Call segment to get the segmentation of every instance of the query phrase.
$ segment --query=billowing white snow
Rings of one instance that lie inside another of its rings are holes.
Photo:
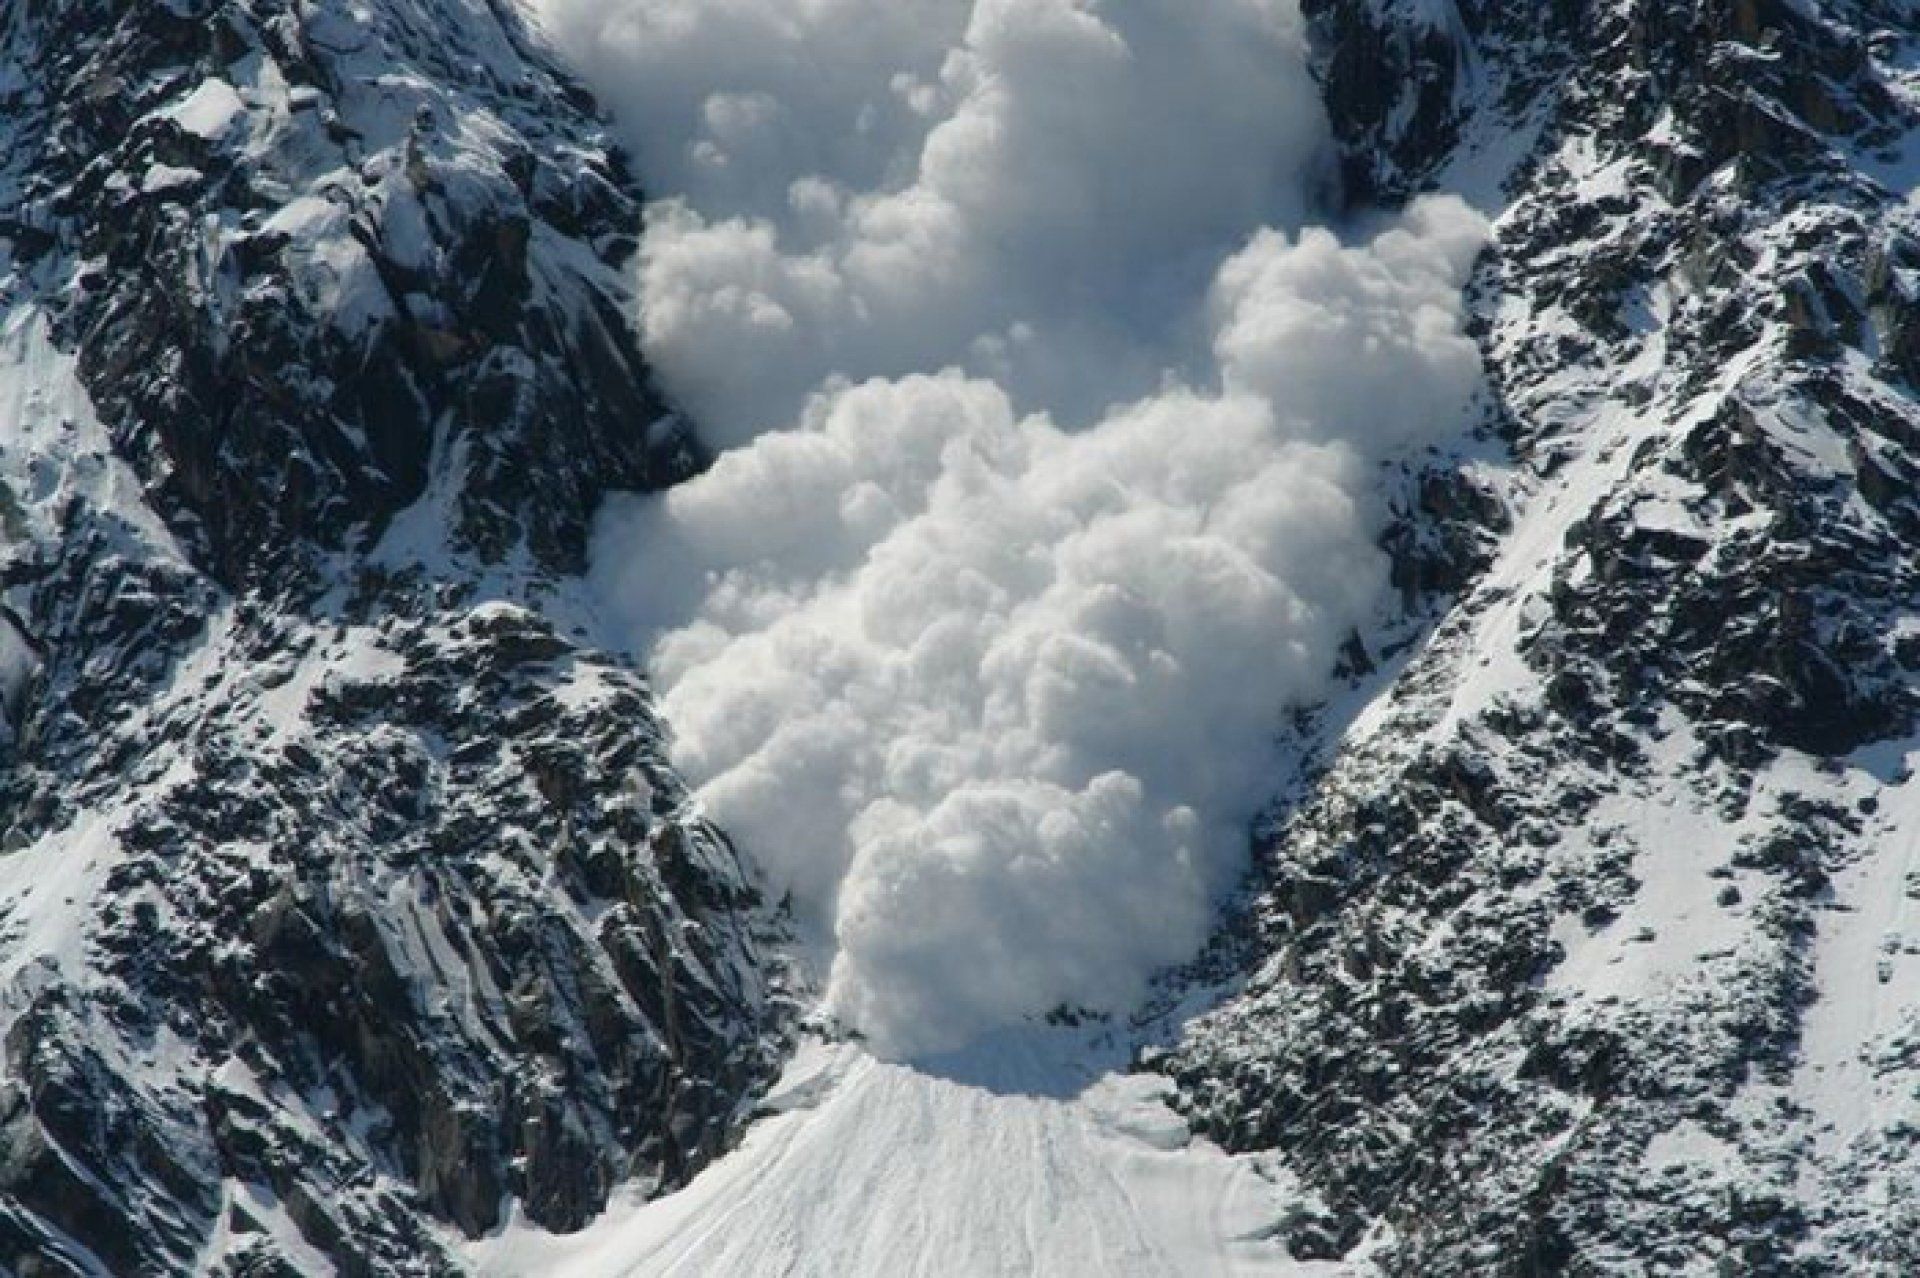
[[[843,0],[779,9],[727,0],[547,0],[542,7],[628,125],[656,208],[643,248],[641,321],[650,356],[708,438],[734,446],[708,474],[661,498],[611,503],[596,544],[596,579],[634,648],[650,651],[680,767],[820,944],[831,1008],[890,1059],[941,1051],[1057,1006],[1126,1007],[1153,972],[1202,944],[1217,897],[1243,872],[1247,827],[1276,771],[1270,744],[1288,704],[1319,696],[1341,642],[1375,618],[1385,585],[1378,465],[1457,430],[1479,379],[1477,352],[1462,330],[1460,288],[1485,226],[1458,201],[1426,201],[1401,221],[1336,235],[1301,225],[1326,137],[1293,0]]]
[[[1271,1165],[1195,1141],[1162,1101],[1166,1080],[1101,1072],[1088,1066],[1083,1036],[1065,1031],[1024,1031],[993,1038],[921,1069],[884,1063],[851,1046],[809,1045],[797,1057],[741,1146],[682,1191],[650,1203],[623,1194],[599,1221],[576,1235],[555,1236],[518,1222],[465,1250],[479,1274],[501,1278],[638,1278],[642,1275],[937,1276],[1019,1274],[1048,1278],[1336,1275],[1362,1272],[1346,1265],[1292,1262],[1270,1231],[1298,1201],[1288,1179]]]
[[[1452,206],[1430,206],[1365,250],[1265,234],[1225,266],[1214,303],[1221,384],[1205,390],[1174,386],[1078,432],[1017,412],[997,384],[956,374],[871,382],[820,397],[795,429],[764,436],[665,498],[624,504],[601,534],[600,577],[638,634],[660,634],[653,657],[679,764],[715,815],[833,941],[832,1006],[892,1054],[952,1048],[973,1032],[1067,1003],[1125,1007],[1155,968],[1183,959],[1204,940],[1213,902],[1244,866],[1245,829],[1276,771],[1270,744],[1286,703],[1316,694],[1345,635],[1368,622],[1385,581],[1371,464],[1409,438],[1455,426],[1478,365],[1457,324],[1458,278],[1477,242],[1478,224]]]
[[[705,438],[729,445],[792,422],[824,379],[906,375],[955,365],[1006,387],[1022,409],[1045,406],[1075,425],[1155,388],[1166,366],[1201,352],[1191,310],[1221,260],[1263,224],[1297,225],[1326,131],[1318,95],[1302,66],[1303,26],[1293,0],[837,0],[772,6],[759,0],[538,0],[541,8],[628,132],[655,204],[643,248],[644,336],[666,386],[693,409]]]

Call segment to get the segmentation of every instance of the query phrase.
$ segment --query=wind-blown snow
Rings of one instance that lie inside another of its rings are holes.
[[[656,204],[642,257],[642,332],[661,375],[711,440],[731,448],[708,474],[660,498],[613,503],[596,540],[596,581],[653,663],[681,768],[831,954],[830,1005],[889,1056],[933,1052],[1062,1003],[1122,1008],[1154,970],[1200,945],[1217,895],[1239,875],[1283,708],[1316,695],[1346,634],[1375,615],[1385,580],[1374,478],[1380,462],[1456,430],[1479,379],[1476,352],[1461,330],[1460,286],[1485,226],[1457,201],[1430,201],[1360,244],[1303,225],[1325,137],[1292,0],[819,1],[787,7],[720,0],[543,0],[550,22],[627,125]]]
[[[1301,21],[1290,0],[1142,0],[1100,5],[1053,0],[824,0],[774,6],[753,0],[543,0],[556,28],[631,134],[655,204],[643,250],[644,335],[664,384],[694,408],[705,436],[727,445],[791,423],[826,376],[900,375],[958,364],[1077,422],[1155,387],[1191,318],[1191,305],[1222,257],[1264,221],[1295,219],[1325,131],[1317,95],[1301,68]]]

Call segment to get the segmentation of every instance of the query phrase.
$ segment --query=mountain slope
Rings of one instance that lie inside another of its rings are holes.
[[[444,1272],[440,1229],[487,1230],[509,1200],[556,1229],[587,1220],[618,1181],[678,1182],[709,1158],[778,1059],[778,967],[763,952],[766,918],[724,839],[690,812],[638,674],[589,645],[590,612],[555,585],[580,566],[587,517],[607,486],[642,487],[689,472],[699,455],[651,393],[625,315],[637,199],[583,98],[530,43],[513,9],[476,0],[177,0],[162,4],[37,0],[0,12],[0,382],[7,731],[0,796],[9,853],[0,859],[0,1269],[29,1273]]]
[[[650,1203],[624,1199],[586,1230],[563,1236],[511,1228],[469,1249],[479,1274],[577,1273],[639,1275],[697,1274],[896,1275],[988,1274],[1222,1275],[1331,1278],[1355,1272],[1344,1264],[1293,1261],[1274,1238],[1273,1222],[1297,1210],[1295,1187],[1263,1157],[1231,1158],[1192,1135],[1165,1102],[1166,1079],[1115,1071],[1126,1059],[1104,1035],[1059,1028],[1022,1029],[992,1036],[953,1056],[906,1065],[877,1061],[853,1044],[807,1043],[764,1103],[742,1145],[681,1192]]]
[[[1912,1270],[1911,1058],[1920,980],[1900,902],[1910,849],[1916,432],[1911,289],[1915,18],[1905,5],[1611,2],[1545,7],[1357,2],[1315,5],[1325,48],[1387,47],[1409,72],[1392,101],[1338,117],[1357,180],[1384,194],[1475,180],[1511,138],[1539,129],[1539,150],[1515,172],[1476,290],[1488,363],[1508,416],[1511,463],[1482,472],[1499,501],[1440,506],[1410,520],[1501,536],[1495,555],[1424,641],[1356,695],[1364,711],[1324,716],[1325,772],[1305,778],[1263,839],[1262,883],[1232,948],[1249,973],[1246,991],[1197,1023],[1168,1059],[1202,1128],[1234,1148],[1277,1147],[1327,1199],[1327,1218],[1294,1234],[1297,1255],[1339,1254],[1367,1234],[1388,1273],[1906,1272]],[[1325,62],[1333,101],[1379,91],[1361,63]]]

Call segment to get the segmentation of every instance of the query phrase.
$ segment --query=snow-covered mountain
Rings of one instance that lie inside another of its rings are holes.
[[[1222,952],[1249,980],[1160,1063],[1181,1079],[1194,1119],[1232,1146],[1276,1148],[1324,1194],[1325,1214],[1295,1236],[1300,1253],[1338,1256],[1365,1237],[1399,1273],[1914,1273],[1916,953],[1913,846],[1915,361],[1916,12],[1908,5],[1828,3],[1506,5],[1318,5],[1329,92],[1361,192],[1469,180],[1488,154],[1525,153],[1476,285],[1475,309],[1505,422],[1467,500],[1444,496],[1408,514],[1485,555],[1427,632],[1315,717],[1328,751],[1262,833],[1261,890]],[[1390,93],[1352,49],[1373,49],[1404,73]]]
[[[768,1080],[780,1054],[775,969],[760,947],[754,894],[722,836],[695,817],[662,755],[648,694],[631,664],[597,650],[559,585],[580,564],[587,517],[601,490],[669,481],[698,458],[649,390],[625,312],[638,199],[582,98],[508,11],[482,1],[120,3],[58,0],[0,12],[0,477],[4,477],[8,727],[0,915],[0,1268],[26,1273],[322,1272],[444,1272],[438,1230],[486,1231],[509,1199],[556,1229],[584,1223],[618,1182],[679,1183],[720,1149],[742,1098]]]
[[[1298,274],[1422,304],[1422,333],[1446,337],[1449,313],[1393,216],[1429,192],[1462,198],[1492,222],[1459,312],[1487,385],[1470,433],[1410,432],[1323,471],[1381,510],[1393,593],[1274,637],[1303,672],[1255,834],[1251,881],[1222,907],[1211,944],[1136,1008],[1059,1007],[1048,1024],[976,1033],[1020,998],[1129,989],[1130,911],[1100,947],[1061,941],[1087,901],[1046,901],[990,930],[994,959],[940,925],[1006,898],[992,860],[943,881],[861,880],[863,909],[908,902],[926,1015],[942,990],[974,1043],[941,1055],[879,1061],[814,1001],[778,849],[736,851],[669,760],[669,736],[588,533],[607,495],[668,489],[722,495],[697,423],[671,409],[642,353],[643,197],[611,127],[526,8],[508,0],[11,0],[0,7],[0,1274],[1220,1272],[1473,1275],[1920,1272],[1920,13],[1909,0],[1245,0],[1229,40],[1192,46],[1238,65],[1305,19],[1306,62],[1338,155],[1287,215],[1375,234],[1384,273],[1331,253]],[[902,119],[977,107],[998,46],[968,46],[941,24],[970,5],[906,13]],[[1175,799],[1220,769],[1154,764],[1156,748],[1183,756],[1245,730],[1178,722],[1179,695],[1132,721],[1122,755]],[[1162,479],[1063,428],[1045,436],[1047,505],[1084,499],[1054,476],[1093,473],[1132,502]],[[766,295],[724,297],[790,356],[769,314],[824,292],[824,251],[758,260]],[[991,296],[1086,247],[994,223],[1003,259],[965,305],[998,322]],[[746,832],[800,846],[846,832],[784,789]],[[1008,328],[1085,372],[1139,336]],[[719,403],[798,377],[697,351]],[[677,269],[747,219],[674,206]],[[1230,384],[1271,313],[1216,309]],[[846,190],[806,187],[785,215],[817,230],[858,203]],[[927,686],[847,681],[919,725],[933,716]],[[738,91],[702,127],[747,138],[767,100]],[[1295,240],[1261,239],[1228,284],[1279,272]],[[868,523],[903,491],[886,472],[855,473]],[[722,37],[753,38],[767,11],[715,2]],[[774,68],[825,101],[817,50]],[[780,577],[750,609],[830,593]],[[874,322],[863,301],[817,322],[837,332]],[[1103,181],[1134,163],[1125,145],[1098,150]],[[1310,168],[1311,136],[1289,124],[1288,163]],[[1081,891],[1094,873],[1035,879],[1037,892]],[[832,422],[878,421],[872,389]]]

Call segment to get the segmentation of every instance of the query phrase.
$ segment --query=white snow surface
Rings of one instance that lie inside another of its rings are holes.
[[[553,1236],[520,1221],[465,1247],[465,1260],[488,1278],[638,1278],[642,1275],[843,1276],[869,1274],[900,1278],[1014,1274],[1071,1278],[1359,1275],[1351,1264],[1294,1262],[1271,1232],[1298,1198],[1288,1178],[1267,1160],[1230,1156],[1190,1135],[1164,1101],[1166,1079],[1109,1072],[1084,1032],[1024,1029],[988,1037],[961,1053],[914,1066],[885,1063],[853,1045],[810,1042],[799,1052],[740,1147],[679,1192],[647,1203],[636,1193],[622,1193],[600,1219],[579,1233]]]
[[[184,100],[166,109],[163,114],[179,123],[186,132],[210,140],[220,140],[246,113],[246,105],[232,84],[218,78],[211,78],[198,85]]]
[[[1920,782],[1914,779],[1920,751],[1912,740],[1885,744],[1870,758],[1827,781],[1853,804],[1869,794],[1879,804],[1862,841],[1860,858],[1834,876],[1832,901],[1813,948],[1816,997],[1802,1028],[1803,1053],[1794,1092],[1810,1111],[1817,1150],[1829,1157],[1920,1117],[1920,1092],[1915,1089],[1911,1050],[1920,1000],[1920,923],[1913,904],[1920,893]]]

